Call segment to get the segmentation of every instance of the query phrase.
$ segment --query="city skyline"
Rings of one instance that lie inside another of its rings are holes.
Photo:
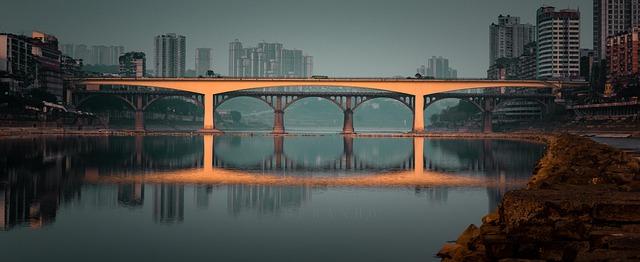
[[[592,48],[592,0],[533,1],[526,3],[498,0],[487,2],[476,8],[468,8],[463,1],[449,1],[445,3],[437,3],[438,9],[431,8],[436,2],[406,0],[392,5],[385,1],[353,1],[332,3],[305,1],[276,1],[289,7],[285,16],[284,10],[271,7],[268,1],[220,1],[216,3],[193,1],[187,3],[153,2],[167,7],[150,17],[139,14],[145,12],[152,2],[141,1],[127,4],[127,8],[122,12],[119,0],[107,3],[92,1],[53,1],[42,3],[32,0],[7,4],[11,9],[18,10],[8,14],[0,27],[0,31],[22,33],[36,29],[58,36],[62,43],[84,43],[88,45],[125,45],[128,51],[140,51],[153,54],[153,36],[173,32],[188,37],[186,57],[195,57],[195,48],[208,46],[214,50],[213,57],[218,57],[215,65],[220,74],[228,74],[224,61],[228,61],[228,42],[237,38],[244,42],[254,43],[263,41],[283,43],[291,48],[302,49],[315,56],[314,73],[332,76],[378,76],[413,75],[416,65],[422,64],[424,57],[445,56],[455,62],[452,66],[458,69],[461,77],[484,77],[489,59],[486,54],[489,45],[488,27],[498,14],[520,16],[523,23],[535,23],[535,11],[543,4],[553,5],[559,9],[569,8],[579,8],[582,14],[581,47]],[[19,10],[27,10],[34,15],[32,19],[22,19],[13,15],[24,13]],[[187,20],[165,19],[170,9],[174,17],[184,14]],[[240,15],[252,17],[246,21],[232,20]],[[187,59],[187,69],[195,68],[192,59]],[[111,15],[120,11],[122,17],[114,20]],[[451,34],[446,31],[461,32],[465,34]],[[339,6],[341,10],[336,10],[331,6]],[[303,21],[294,24],[288,21]],[[341,39],[334,42],[327,39]],[[441,21],[449,21],[444,26]],[[78,25],[77,20],[84,21]]]

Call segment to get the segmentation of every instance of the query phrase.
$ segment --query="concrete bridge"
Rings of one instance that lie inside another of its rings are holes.
[[[284,110],[299,99],[306,97],[317,97],[326,98],[335,103],[342,109],[345,115],[343,133],[353,133],[353,110],[358,106],[369,99],[381,97],[392,98],[406,105],[412,111],[414,118],[412,131],[417,133],[424,132],[424,109],[429,105],[432,98],[437,99],[436,94],[469,89],[513,87],[520,88],[557,89],[589,85],[583,81],[574,82],[526,80],[436,80],[414,79],[380,78],[293,79],[253,78],[249,79],[243,78],[89,78],[79,80],[78,84],[86,86],[86,91],[99,91],[101,85],[154,87],[193,93],[192,95],[179,95],[190,97],[204,108],[204,132],[220,132],[215,128],[214,111],[216,107],[233,97],[242,96],[258,97],[274,109],[274,133],[284,133]],[[279,87],[343,87],[361,89],[365,91],[375,90],[379,92],[334,93],[302,93],[294,94],[245,92],[253,89]],[[159,97],[155,96],[139,96],[126,100],[136,111],[136,129],[144,129],[142,118],[145,108]],[[491,112],[489,105],[495,105],[496,98],[484,97],[483,112]],[[490,130],[490,125],[485,125],[485,130]],[[200,97],[192,96],[199,93]]]

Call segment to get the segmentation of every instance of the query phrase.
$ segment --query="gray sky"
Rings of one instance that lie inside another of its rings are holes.
[[[535,12],[543,3],[560,8],[580,8],[582,19],[582,47],[592,48],[592,0],[353,0],[109,0],[3,0],[3,13],[0,17],[0,31],[29,34],[31,30],[39,30],[56,35],[62,43],[124,45],[127,51],[143,51],[147,53],[149,66],[152,61],[153,36],[173,32],[187,36],[187,68],[194,68],[194,48],[203,47],[213,48],[215,71],[226,74],[228,61],[228,43],[237,38],[245,45],[252,46],[262,41],[283,43],[286,48],[297,48],[314,57],[314,73],[335,76],[376,76],[413,75],[418,66],[425,63],[427,57],[441,55],[449,58],[451,66],[459,70],[459,77],[485,77],[488,61],[488,26],[501,14],[520,16],[523,22],[535,23]]]

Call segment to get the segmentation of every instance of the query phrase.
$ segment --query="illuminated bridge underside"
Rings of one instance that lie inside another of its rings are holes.
[[[100,79],[84,79],[79,82],[90,89],[97,90],[96,86],[105,85],[144,86],[170,89],[190,92],[204,95],[204,130],[215,130],[214,121],[214,96],[225,93],[260,88],[271,88],[297,86],[345,87],[378,90],[406,94],[414,97],[413,106],[414,117],[413,132],[424,132],[424,118],[425,96],[440,93],[479,88],[515,87],[530,88],[560,88],[564,86],[583,86],[585,82],[565,82],[494,80],[433,80],[411,79],[291,79],[246,79],[224,78],[203,79],[173,78],[169,79],[155,78],[139,78],[135,79],[119,78],[102,78]]]

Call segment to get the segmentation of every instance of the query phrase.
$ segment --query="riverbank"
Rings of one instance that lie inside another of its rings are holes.
[[[572,135],[549,137],[547,153],[540,161],[526,189],[516,190],[506,193],[496,212],[489,214],[482,219],[483,223],[479,228],[471,224],[454,243],[445,244],[437,255],[444,261],[515,261],[521,259],[540,261],[605,261],[616,260],[623,261],[640,259],[640,162],[625,153],[589,139]]]

